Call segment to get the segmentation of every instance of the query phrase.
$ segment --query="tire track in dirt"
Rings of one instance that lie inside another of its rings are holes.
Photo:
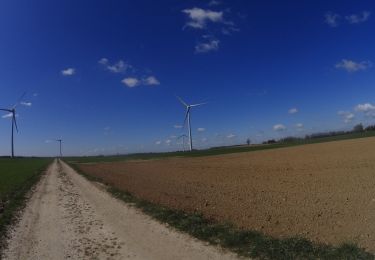
[[[64,163],[56,160],[49,168],[36,187],[18,223],[11,232],[11,238],[8,242],[9,246],[4,255],[4,259],[237,259],[233,254],[225,252],[218,248],[209,246],[197,240],[168,228],[164,225],[153,220],[139,211],[112,197],[98,185],[88,181],[77,173]]]

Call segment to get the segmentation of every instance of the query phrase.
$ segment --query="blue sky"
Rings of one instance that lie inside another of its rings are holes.
[[[192,125],[195,148],[243,143],[248,137],[254,142],[291,135],[303,135],[314,132],[351,128],[358,122],[369,124],[375,123],[375,56],[374,17],[375,5],[373,1],[256,1],[223,0],[211,1],[144,0],[130,1],[92,1],[2,0],[0,6],[0,107],[10,107],[23,92],[28,91],[17,111],[20,131],[15,137],[16,155],[57,155],[57,143],[48,141],[60,137],[64,139],[64,154],[69,155],[85,155],[177,150],[182,148],[175,137],[187,132],[179,127],[184,119],[184,109],[174,95],[180,95],[187,103],[208,102],[192,111]],[[10,118],[0,118],[0,155],[8,155],[10,151]]]

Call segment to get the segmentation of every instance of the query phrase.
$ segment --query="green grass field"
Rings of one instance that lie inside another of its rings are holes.
[[[0,158],[0,253],[3,245],[7,227],[14,219],[15,214],[22,206],[24,202],[26,194],[34,184],[38,181],[40,176],[43,171],[53,159],[35,158],[20,158],[14,159],[4,158]]]
[[[174,157],[190,157],[211,156],[225,154],[247,152],[281,148],[302,145],[320,143],[336,141],[371,137],[375,137],[375,131],[371,131],[367,132],[353,133],[348,134],[329,137],[318,138],[306,140],[300,140],[291,142],[283,143],[279,143],[263,145],[237,146],[225,147],[221,147],[203,150],[197,150],[190,152],[179,152],[157,153],[144,153],[134,154],[115,156],[99,156],[79,157],[75,157],[65,158],[66,161],[79,163],[102,162],[112,162],[116,161],[137,160],[157,159],[161,158]]]

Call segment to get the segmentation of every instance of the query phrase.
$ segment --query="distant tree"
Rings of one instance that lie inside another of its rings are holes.
[[[375,125],[370,125],[366,127],[365,130],[366,131],[375,131]]]
[[[250,145],[251,144],[251,140],[248,138],[246,141],[247,145]]]
[[[353,132],[363,132],[364,130],[364,128],[362,124],[360,124],[362,123],[355,125],[353,129]]]

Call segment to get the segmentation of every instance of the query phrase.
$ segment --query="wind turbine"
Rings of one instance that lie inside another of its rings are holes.
[[[182,144],[183,150],[185,153],[185,138],[189,137],[185,134],[180,135],[177,139],[178,140],[182,138]]]
[[[12,117],[12,125],[11,142],[11,157],[14,158],[14,127],[16,130],[18,134],[18,128],[16,118],[16,108],[23,97],[25,96],[26,92],[21,95],[17,102],[13,107],[8,109],[4,108],[0,108],[1,111],[5,111],[10,113],[11,114],[10,117]]]
[[[60,159],[62,156],[62,139],[56,139],[55,141],[59,142],[59,147],[60,155]]]
[[[191,108],[203,105],[208,103],[201,103],[189,105],[185,102],[179,97],[177,96],[178,99],[181,103],[186,109],[186,113],[184,123],[183,125],[186,125],[186,120],[188,124],[189,138],[189,146],[191,152],[193,149],[192,139],[191,124],[191,118],[190,111],[191,113]]]

